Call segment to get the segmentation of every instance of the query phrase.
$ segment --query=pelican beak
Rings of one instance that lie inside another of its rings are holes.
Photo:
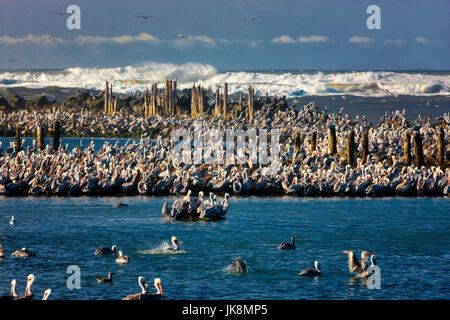
[[[160,284],[158,281],[157,286],[160,292],[161,296],[163,296],[163,292],[161,282]]]

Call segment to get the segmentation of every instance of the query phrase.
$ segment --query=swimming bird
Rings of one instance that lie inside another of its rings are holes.
[[[141,289],[141,292],[129,295],[123,298],[122,300],[142,300],[142,299],[147,293],[145,287],[145,279],[143,276],[139,276],[138,279],[138,283]]]
[[[109,271],[107,279],[106,277],[95,276],[96,279],[98,283],[112,283],[112,276],[114,273]]]
[[[16,281],[16,279],[13,279],[11,282],[11,290],[9,295],[4,296],[0,297],[0,300],[14,300],[18,297],[15,291]]]
[[[322,273],[319,269],[319,263],[318,261],[314,261],[314,268],[310,268],[303,270],[298,274],[301,276],[321,276],[322,274]]]
[[[35,253],[31,252],[26,248],[24,246],[24,248],[14,251],[11,255],[11,256],[18,257],[30,257],[35,256]]]
[[[96,248],[95,255],[115,255],[117,250],[116,246],[114,244],[111,248],[105,247],[101,247],[97,249]]]
[[[32,274],[29,274],[27,278],[27,285],[24,294],[17,297],[15,300],[31,300],[34,296],[34,295],[31,290],[31,287],[34,282],[35,278],[36,277]]]
[[[362,251],[361,254],[361,262],[360,264],[357,258],[353,251],[344,251],[342,252],[348,256],[348,264],[350,273],[357,273],[357,277],[360,278],[368,277],[369,275],[366,271],[367,267],[366,266],[366,262],[367,258],[369,258],[371,254],[369,251]]]
[[[242,273],[247,272],[247,267],[245,263],[241,258],[239,258],[235,259],[235,262],[228,267],[229,271],[237,273]]]
[[[128,256],[124,256],[122,250],[119,250],[119,254],[117,258],[116,259],[116,263],[129,263],[129,258]]]
[[[126,207],[129,205],[125,203],[120,200],[121,201],[117,201],[119,202],[115,203],[113,207],[119,208],[122,207]]]
[[[296,249],[295,243],[295,239],[293,235],[291,238],[291,243],[285,242],[281,243],[277,248],[280,250],[292,250]]]
[[[163,292],[160,278],[155,278],[154,281],[154,286],[156,287],[157,291],[156,293],[146,293],[142,300],[159,300],[163,299]],[[148,289],[148,285],[146,285],[147,290]]]
[[[1,243],[0,245],[0,259],[6,258],[5,257],[5,256]]]
[[[46,289],[43,296],[42,300],[47,300],[49,296],[51,293],[51,289],[49,288],[50,289]]]
[[[9,223],[10,225],[14,225],[15,223],[15,216],[12,216]]]
[[[166,250],[178,251],[179,249],[179,244],[176,236],[172,236],[171,239],[171,241],[173,245],[173,247],[170,247]]]

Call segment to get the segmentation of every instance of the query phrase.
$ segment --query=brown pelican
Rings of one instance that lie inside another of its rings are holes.
[[[1,243],[0,245],[0,259],[6,258],[5,257],[5,256]]]
[[[15,291],[16,281],[16,279],[13,279],[11,282],[11,288],[10,295],[8,295],[0,297],[0,300],[14,300],[18,297]]]
[[[119,254],[117,258],[116,259],[116,263],[129,263],[129,258],[128,256],[124,256],[121,249],[120,251],[119,249]]]
[[[371,253],[368,251],[362,251],[361,254],[361,264],[359,263],[357,258],[353,251],[344,251],[342,252],[348,256],[348,264],[350,273],[358,273],[357,277],[361,278],[368,277],[369,275],[366,270],[366,260],[370,257]]]
[[[245,263],[241,258],[237,258],[234,263],[229,265],[227,268],[228,271],[235,273],[242,273],[247,272],[247,267]]]
[[[43,296],[42,300],[47,300],[49,296],[51,293],[51,289],[49,288],[50,289],[46,289]]]
[[[172,236],[171,239],[171,241],[173,245],[174,246],[169,248],[166,250],[178,251],[179,249],[179,244],[176,236]]]
[[[156,287],[157,291],[156,293],[149,293],[147,292],[143,298],[143,300],[159,300],[163,299],[163,292],[160,278],[155,278],[154,281],[154,286]],[[148,290],[148,286],[146,283],[146,287]]]
[[[293,235],[291,238],[291,243],[285,242],[281,243],[277,248],[280,250],[292,250],[296,249],[295,243],[295,239]]]
[[[117,201],[119,202],[115,203],[113,207],[118,208],[122,207],[126,207],[129,205],[125,203],[120,200],[121,201]]]
[[[35,256],[35,253],[28,251],[28,249],[24,247],[24,248],[14,251],[11,255],[11,256],[18,257],[28,257]]]
[[[17,297],[16,300],[31,300],[34,296],[34,295],[31,290],[31,287],[35,279],[35,277],[33,274],[29,274],[27,278],[27,284],[26,289],[24,294]]]
[[[115,255],[117,250],[116,246],[114,244],[111,248],[105,247],[101,247],[97,249],[96,248],[95,254],[98,255]]]
[[[98,283],[112,283],[112,276],[114,273],[109,271],[107,279],[106,277],[95,276],[96,279]]]
[[[145,287],[145,279],[143,276],[139,276],[138,279],[138,283],[141,289],[141,292],[126,296],[121,300],[144,300],[142,299],[147,293]]]
[[[301,276],[321,276],[322,274],[322,273],[319,269],[319,263],[318,261],[314,261],[314,268],[310,268],[303,270],[298,274]]]

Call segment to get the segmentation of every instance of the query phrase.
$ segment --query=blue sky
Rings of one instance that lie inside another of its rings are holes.
[[[366,1],[346,0],[128,0],[88,0],[82,1],[68,0],[0,0],[0,68],[28,68],[107,67],[137,65],[150,61],[180,64],[190,62],[210,64],[220,69],[450,69],[450,0],[419,1],[415,0]],[[71,3],[81,7],[81,30],[68,30],[66,26],[67,15],[63,16],[51,12],[64,12]],[[371,3],[381,7],[381,30],[369,30],[366,26],[366,9]],[[148,21],[137,18],[140,14],[156,16]],[[255,20],[244,19],[249,16],[256,16]],[[177,37],[182,32],[183,38]]]

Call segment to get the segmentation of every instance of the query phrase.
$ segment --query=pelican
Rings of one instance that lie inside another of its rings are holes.
[[[27,278],[27,284],[26,289],[24,294],[17,297],[16,300],[31,300],[34,296],[34,295],[31,290],[31,287],[35,279],[35,277],[33,274],[29,274]]]
[[[114,244],[111,248],[105,247],[101,247],[97,249],[96,248],[95,254],[98,255],[115,255],[117,250],[116,246]]]
[[[145,287],[145,279],[143,276],[139,276],[138,279],[138,283],[141,289],[141,292],[126,296],[121,300],[142,300],[142,299],[147,293]]]
[[[342,252],[348,256],[348,264],[350,273],[357,273],[357,277],[360,278],[368,277],[369,275],[366,270],[366,261],[368,257],[372,254],[368,251],[362,251],[361,254],[361,264],[360,264],[353,251],[344,251]]]
[[[116,259],[116,263],[129,263],[129,258],[128,256],[124,256],[122,250],[119,250],[119,254],[117,258]]]
[[[14,225],[15,223],[15,216],[12,216],[9,223],[10,225]]]
[[[50,289],[46,289],[43,296],[42,300],[47,300],[49,296],[51,293],[51,289],[49,288]]]
[[[96,279],[98,283],[112,283],[112,275],[114,274],[113,272],[109,272],[107,278],[98,276],[95,276]]]
[[[321,276],[322,274],[322,273],[319,269],[319,263],[318,261],[314,261],[314,268],[311,268],[303,270],[298,274],[301,276]]]
[[[0,297],[0,300],[14,300],[18,297],[15,291],[16,281],[16,279],[13,279],[11,282],[11,288],[10,295],[8,295]]]
[[[247,267],[245,263],[241,258],[237,258],[234,263],[230,265],[230,271],[233,272],[238,273],[242,273],[247,272]]]
[[[5,256],[1,243],[0,245],[0,259],[6,258],[5,257]]]
[[[117,201],[119,202],[115,203],[113,207],[118,208],[122,207],[126,207],[129,205],[125,203],[120,200],[121,201]]]
[[[156,16],[136,16],[136,18],[140,18],[146,20],[150,19],[148,18],[153,18]]]
[[[157,291],[156,293],[146,293],[146,295],[142,298],[145,300],[159,300],[163,299],[163,292],[160,278],[155,278],[154,281],[154,286],[156,287]],[[145,286],[148,288],[148,285]]]
[[[166,250],[178,251],[179,249],[179,244],[176,236],[172,236],[171,239],[171,241],[173,245],[174,246],[169,248]]]
[[[296,249],[295,243],[295,239],[293,235],[291,238],[291,243],[285,242],[281,243],[277,248],[280,250],[292,250]]]
[[[24,247],[24,248],[14,251],[11,255],[11,256],[18,257],[28,257],[35,256],[35,253],[28,251],[28,249]]]

